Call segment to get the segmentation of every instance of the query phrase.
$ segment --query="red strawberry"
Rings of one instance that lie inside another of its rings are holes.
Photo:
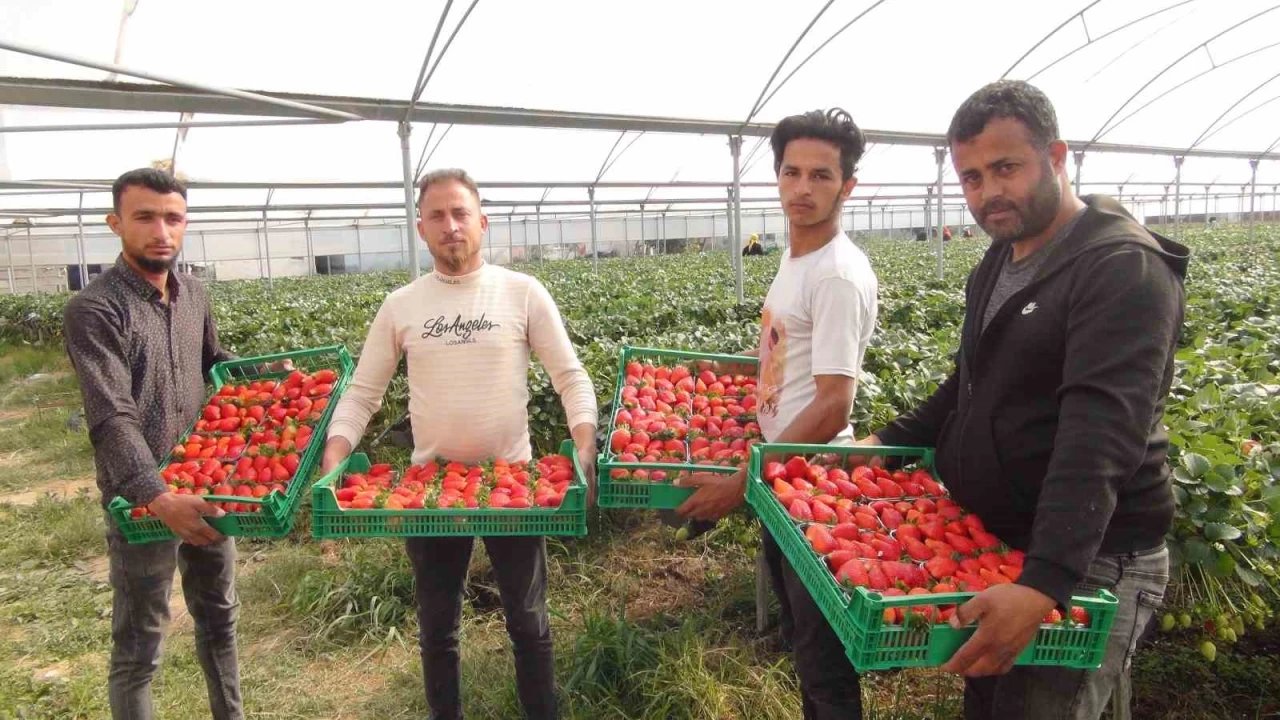
[[[1001,565],[999,569],[1000,574],[1004,575],[1013,581],[1017,581],[1023,569],[1019,566]]]
[[[862,493],[854,483],[848,480],[838,478],[833,481],[840,495],[853,500],[861,499]]]
[[[879,563],[873,563],[867,568],[868,584],[871,589],[883,591],[890,587],[891,583],[888,578],[885,572]]]
[[[931,520],[920,524],[921,532],[927,537],[933,540],[942,541],[946,540],[945,527],[942,522],[935,520]]]
[[[812,511],[808,503],[801,499],[794,499],[789,508],[789,513],[794,519],[802,521],[813,521],[813,516]]]
[[[836,515],[836,522],[839,524],[852,524],[854,521],[854,514],[842,504],[838,504],[834,507]]]
[[[890,583],[895,585],[900,582],[907,587],[921,587],[926,584],[928,579],[923,570],[917,565],[890,560],[881,562],[881,566]]]
[[[900,534],[898,539],[909,556],[918,561],[925,561],[935,557],[935,553],[922,542],[908,536],[904,536]]]
[[[998,572],[994,572],[984,567],[980,570],[979,574],[982,579],[990,585],[1003,584],[1007,584],[1012,582],[1011,580]]]
[[[881,519],[885,526],[891,530],[897,529],[903,522],[903,517],[901,513],[893,507],[883,509],[881,513]]]
[[[764,479],[771,482],[781,479],[787,479],[787,473],[786,466],[781,463],[775,462],[769,462],[765,464],[764,473]]]
[[[1062,622],[1063,618],[1062,614],[1058,609],[1054,608],[1047,615],[1042,622],[1046,624],[1056,625]]]
[[[836,581],[840,584],[848,587],[857,586],[871,587],[872,583],[869,572],[861,560],[856,558],[846,562],[836,573]],[[882,589],[887,585],[887,581],[882,584]],[[879,573],[882,581],[884,573]]]
[[[969,528],[971,532],[975,531],[980,532],[985,532],[985,528],[979,516],[972,514],[967,514],[962,518],[962,522]]]
[[[946,533],[946,541],[958,552],[963,555],[973,555],[977,549],[973,542],[967,538],[951,533]]]
[[[876,550],[882,560],[897,561],[903,554],[901,545],[895,541],[886,538],[878,537],[871,541],[870,545]]]
[[[870,498],[878,498],[883,497],[883,492],[877,484],[864,479],[856,479],[853,481],[863,497]]]
[[[829,553],[826,557],[826,561],[832,572],[835,573],[846,563],[856,558],[857,554],[851,550],[840,549]]]
[[[1082,607],[1074,606],[1070,608],[1070,615],[1073,621],[1079,624],[1086,626],[1090,625],[1090,617],[1087,611]]]
[[[938,579],[951,577],[960,571],[957,563],[949,557],[938,556],[928,560],[925,564],[925,568],[933,578]]]
[[[1004,554],[1005,562],[1010,565],[1021,566],[1024,564],[1025,555],[1022,551],[1016,550],[1010,550]]]
[[[815,498],[812,502],[811,507],[811,513],[814,521],[819,523],[828,524],[834,524],[836,521],[836,515],[831,506],[819,499]]]
[[[883,497],[890,498],[904,497],[904,493],[900,485],[893,481],[888,479],[880,479],[877,483]]]
[[[985,550],[991,550],[1000,547],[1000,541],[996,536],[981,530],[975,530],[970,528],[970,536],[978,547]]]
[[[924,537],[919,527],[913,524],[907,523],[899,525],[896,529],[895,536],[900,540],[909,537],[923,543]]]
[[[837,546],[836,540],[826,526],[815,523],[808,526],[805,530],[805,535],[813,548],[819,555],[826,555],[836,550]]]
[[[1003,563],[1003,559],[999,554],[987,552],[979,555],[977,559],[982,566],[994,572],[1000,572],[1000,567]]]
[[[836,525],[832,530],[833,537],[851,540],[857,540],[859,536],[858,529],[856,525],[846,523],[842,523]]]
[[[808,469],[808,464],[804,458],[800,456],[796,456],[787,461],[785,468],[789,477],[794,480],[808,478],[809,474]]]
[[[959,582],[962,590],[969,592],[980,592],[988,588],[988,583],[975,573],[970,573],[963,570],[959,570],[954,573],[955,579]]]

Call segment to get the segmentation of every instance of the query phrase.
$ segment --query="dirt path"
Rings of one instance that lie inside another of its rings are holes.
[[[93,475],[66,480],[57,480],[18,492],[5,494],[0,494],[0,504],[7,503],[20,506],[34,505],[38,500],[47,494],[52,494],[56,499],[63,500],[74,498],[83,488],[91,491],[96,488],[96,481]],[[5,457],[0,457],[0,468],[8,462]]]

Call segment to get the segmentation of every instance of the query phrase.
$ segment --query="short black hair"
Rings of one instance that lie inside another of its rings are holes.
[[[1018,80],[1002,80],[988,84],[971,95],[954,114],[947,135],[948,143],[967,142],[978,136],[992,119],[1009,118],[1017,120],[1026,127],[1035,146],[1043,150],[1051,143],[1059,139],[1059,129],[1055,111],[1048,97],[1040,90],[1027,82]]]
[[[803,114],[786,117],[775,127],[770,139],[774,155],[775,175],[780,171],[787,144],[793,140],[807,138],[825,141],[837,146],[840,150],[842,181],[847,181],[857,171],[857,164],[866,149],[866,138],[849,113],[839,107],[825,111],[815,110]]]
[[[187,197],[187,190],[185,184],[166,171],[154,168],[141,168],[125,172],[115,180],[112,187],[113,207],[114,212],[119,213],[121,196],[128,187],[141,186],[162,194],[179,193],[185,201]]]

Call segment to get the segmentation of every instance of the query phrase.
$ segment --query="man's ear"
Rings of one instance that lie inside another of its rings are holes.
[[[110,212],[105,218],[106,223],[115,235],[120,236],[120,231],[119,227],[122,221],[120,217],[114,212]]]
[[[1049,144],[1048,149],[1050,156],[1052,166],[1055,172],[1065,172],[1067,168],[1067,158],[1069,154],[1069,149],[1067,143],[1063,140],[1054,140]]]
[[[841,202],[847,201],[859,181],[856,176],[852,176],[847,180],[845,181],[842,187],[840,196]]]

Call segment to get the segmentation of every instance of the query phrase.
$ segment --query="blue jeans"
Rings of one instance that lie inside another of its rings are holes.
[[[1084,579],[1075,589],[1074,595],[1093,595],[1100,589],[1110,590],[1118,599],[1119,604],[1102,665],[1095,672],[1054,667],[1017,666],[1008,674],[967,680],[964,703],[966,720],[994,719],[1015,720],[1022,718],[1038,720],[1098,720],[1109,702],[1115,701],[1115,720],[1128,720],[1130,712],[1129,673],[1132,659],[1143,631],[1162,603],[1169,576],[1169,555],[1165,544],[1151,550],[1128,554],[1098,556],[1090,566]]]
[[[243,716],[239,684],[236,631],[239,604],[234,585],[236,550],[231,537],[214,546],[197,547],[175,540],[134,545],[128,544],[109,515],[106,520],[110,583],[113,589],[112,650],[109,674],[109,696],[113,720],[149,720],[154,716],[150,683],[158,668],[165,628],[169,620],[169,603],[175,567],[180,571],[185,600],[194,625],[196,652],[205,676],[212,718],[216,720],[240,720]]]

